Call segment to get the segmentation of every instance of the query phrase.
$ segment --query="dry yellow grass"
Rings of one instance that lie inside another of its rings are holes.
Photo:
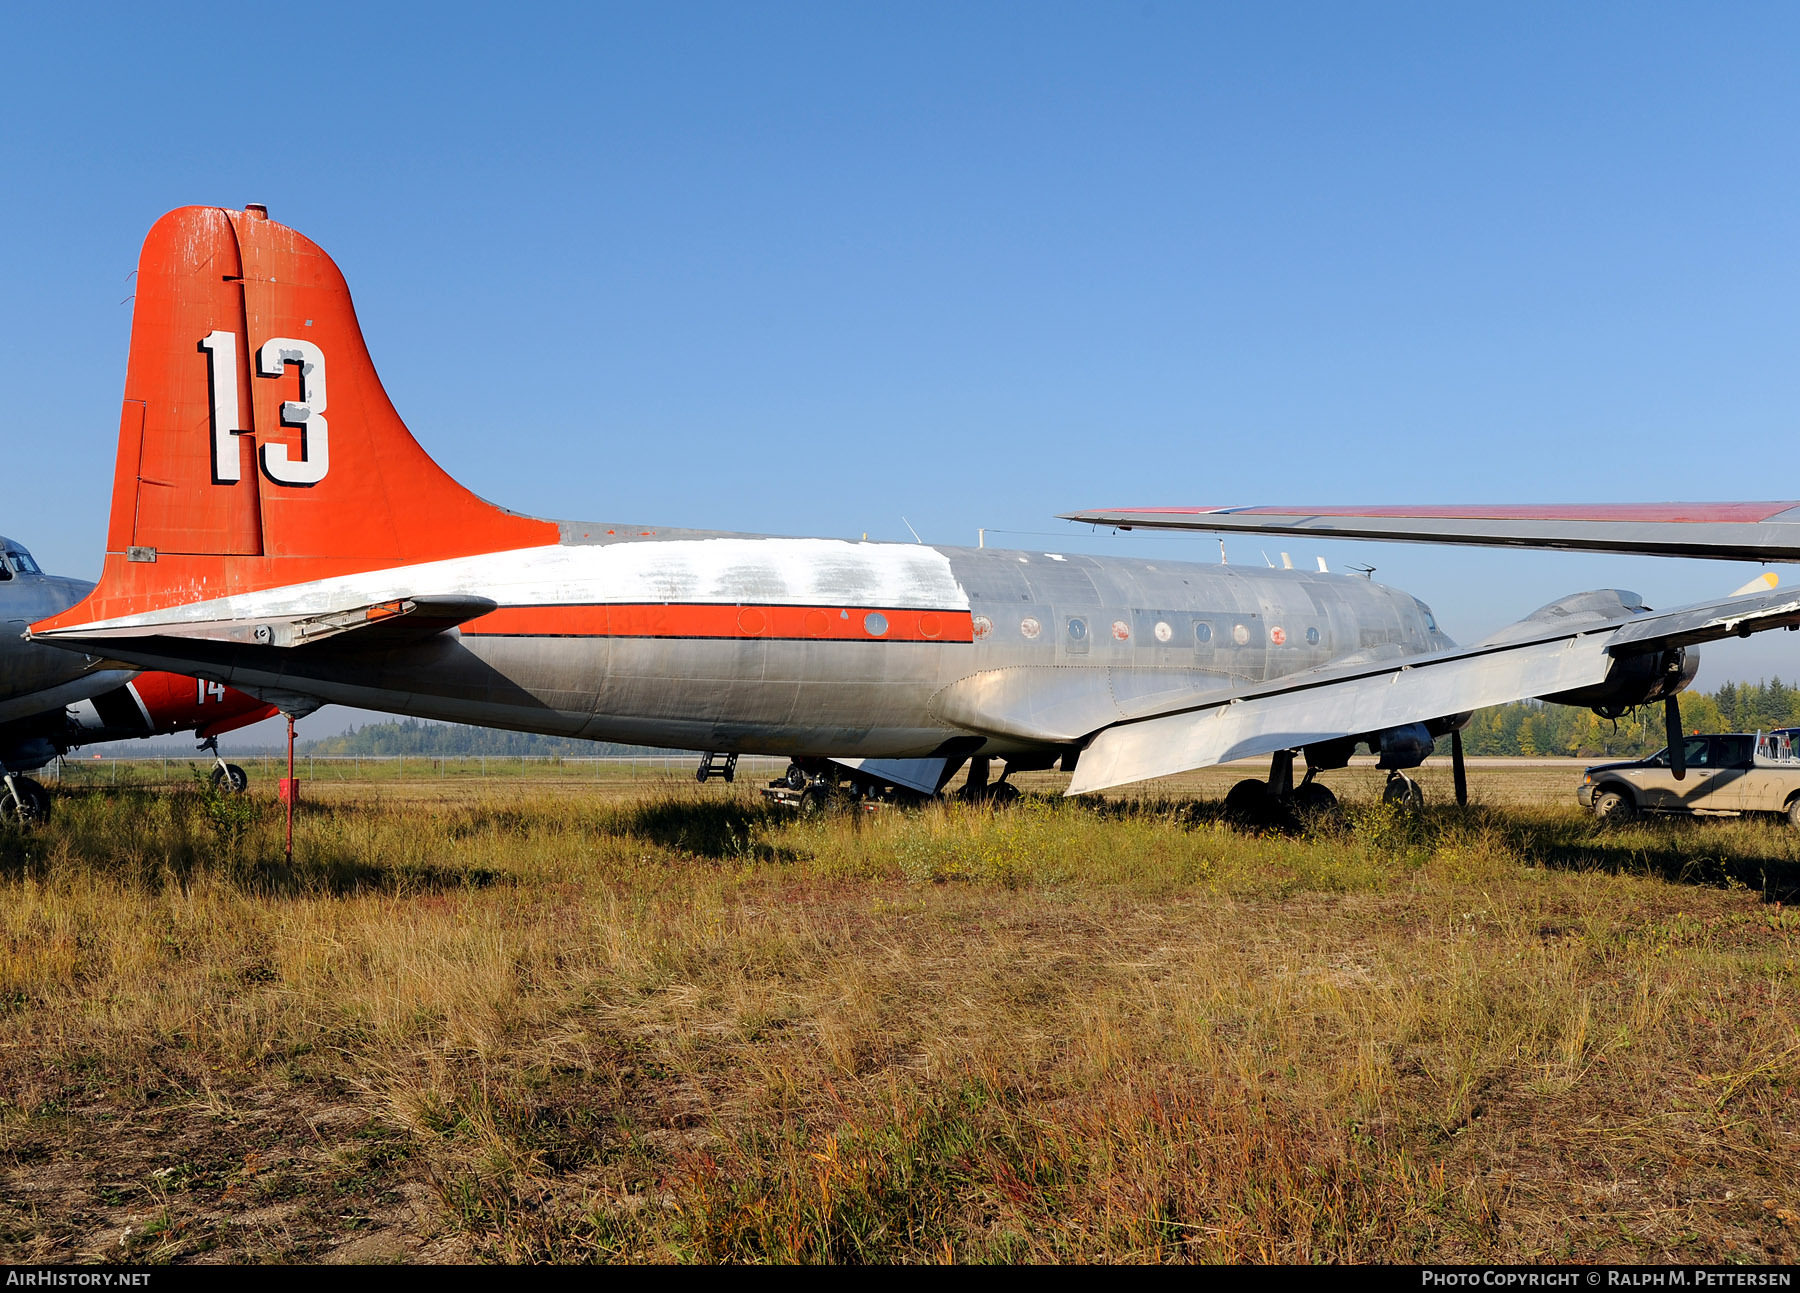
[[[768,813],[749,792],[674,783],[575,793],[567,785],[344,787],[303,813],[292,870],[279,863],[279,817],[267,799],[242,823],[195,791],[69,792],[48,830],[0,841],[0,1259],[1113,1260],[1789,1260],[1800,1237],[1800,1006],[1795,995],[1800,918],[1781,902],[1800,850],[1786,828],[1752,822],[1661,822],[1603,833],[1570,806],[1441,808],[1411,819],[1363,802],[1304,836],[1245,836],[1215,820],[1213,800],[1147,796],[1100,806],[1036,797],[1010,813],[948,808],[801,824]],[[1507,797],[1497,771],[1479,783],[1495,802]]]

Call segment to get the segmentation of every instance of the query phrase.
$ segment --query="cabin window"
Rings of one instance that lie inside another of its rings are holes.
[[[1196,621],[1194,627],[1195,645],[1202,647],[1209,646],[1213,638],[1213,631],[1210,623],[1203,621]]]

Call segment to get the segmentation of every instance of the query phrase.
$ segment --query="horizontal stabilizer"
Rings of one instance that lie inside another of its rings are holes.
[[[121,650],[126,643],[152,638],[172,639],[246,647],[311,648],[364,651],[389,649],[421,641],[497,609],[492,599],[461,595],[411,597],[302,617],[267,617],[230,620],[163,622],[103,628],[79,628],[36,633],[32,636],[62,646],[90,645]]]

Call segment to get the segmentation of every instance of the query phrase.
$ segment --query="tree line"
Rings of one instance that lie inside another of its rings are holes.
[[[1662,703],[1643,706],[1614,722],[1586,710],[1534,701],[1523,701],[1478,711],[1462,734],[1467,754],[1491,756],[1640,757],[1656,752],[1666,744]],[[1787,686],[1778,677],[1762,683],[1727,683],[1709,694],[1691,690],[1679,696],[1683,729],[1689,733],[1748,732],[1800,726],[1800,688]]]
[[[297,752],[322,757],[345,756],[428,756],[432,757],[495,756],[629,757],[683,752],[466,725],[428,722],[410,718],[353,727],[340,734],[297,743]]]

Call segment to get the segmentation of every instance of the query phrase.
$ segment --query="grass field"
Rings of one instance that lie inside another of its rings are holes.
[[[190,786],[64,785],[49,827],[0,839],[0,1260],[1290,1260],[1790,1261],[1800,1250],[1800,916],[1785,900],[1800,878],[1800,836],[1761,821],[1652,822],[1603,832],[1573,807],[1567,767],[1477,768],[1477,805],[1401,816],[1373,804],[1374,772],[1333,773],[1348,811],[1295,836],[1243,834],[1217,821],[1217,801],[1240,770],[1213,770],[1102,803],[1057,799],[1050,776],[1014,811],[938,808],[800,823],[769,812],[748,787],[695,786],[685,771],[310,783],[289,869],[268,780],[235,802]]]

